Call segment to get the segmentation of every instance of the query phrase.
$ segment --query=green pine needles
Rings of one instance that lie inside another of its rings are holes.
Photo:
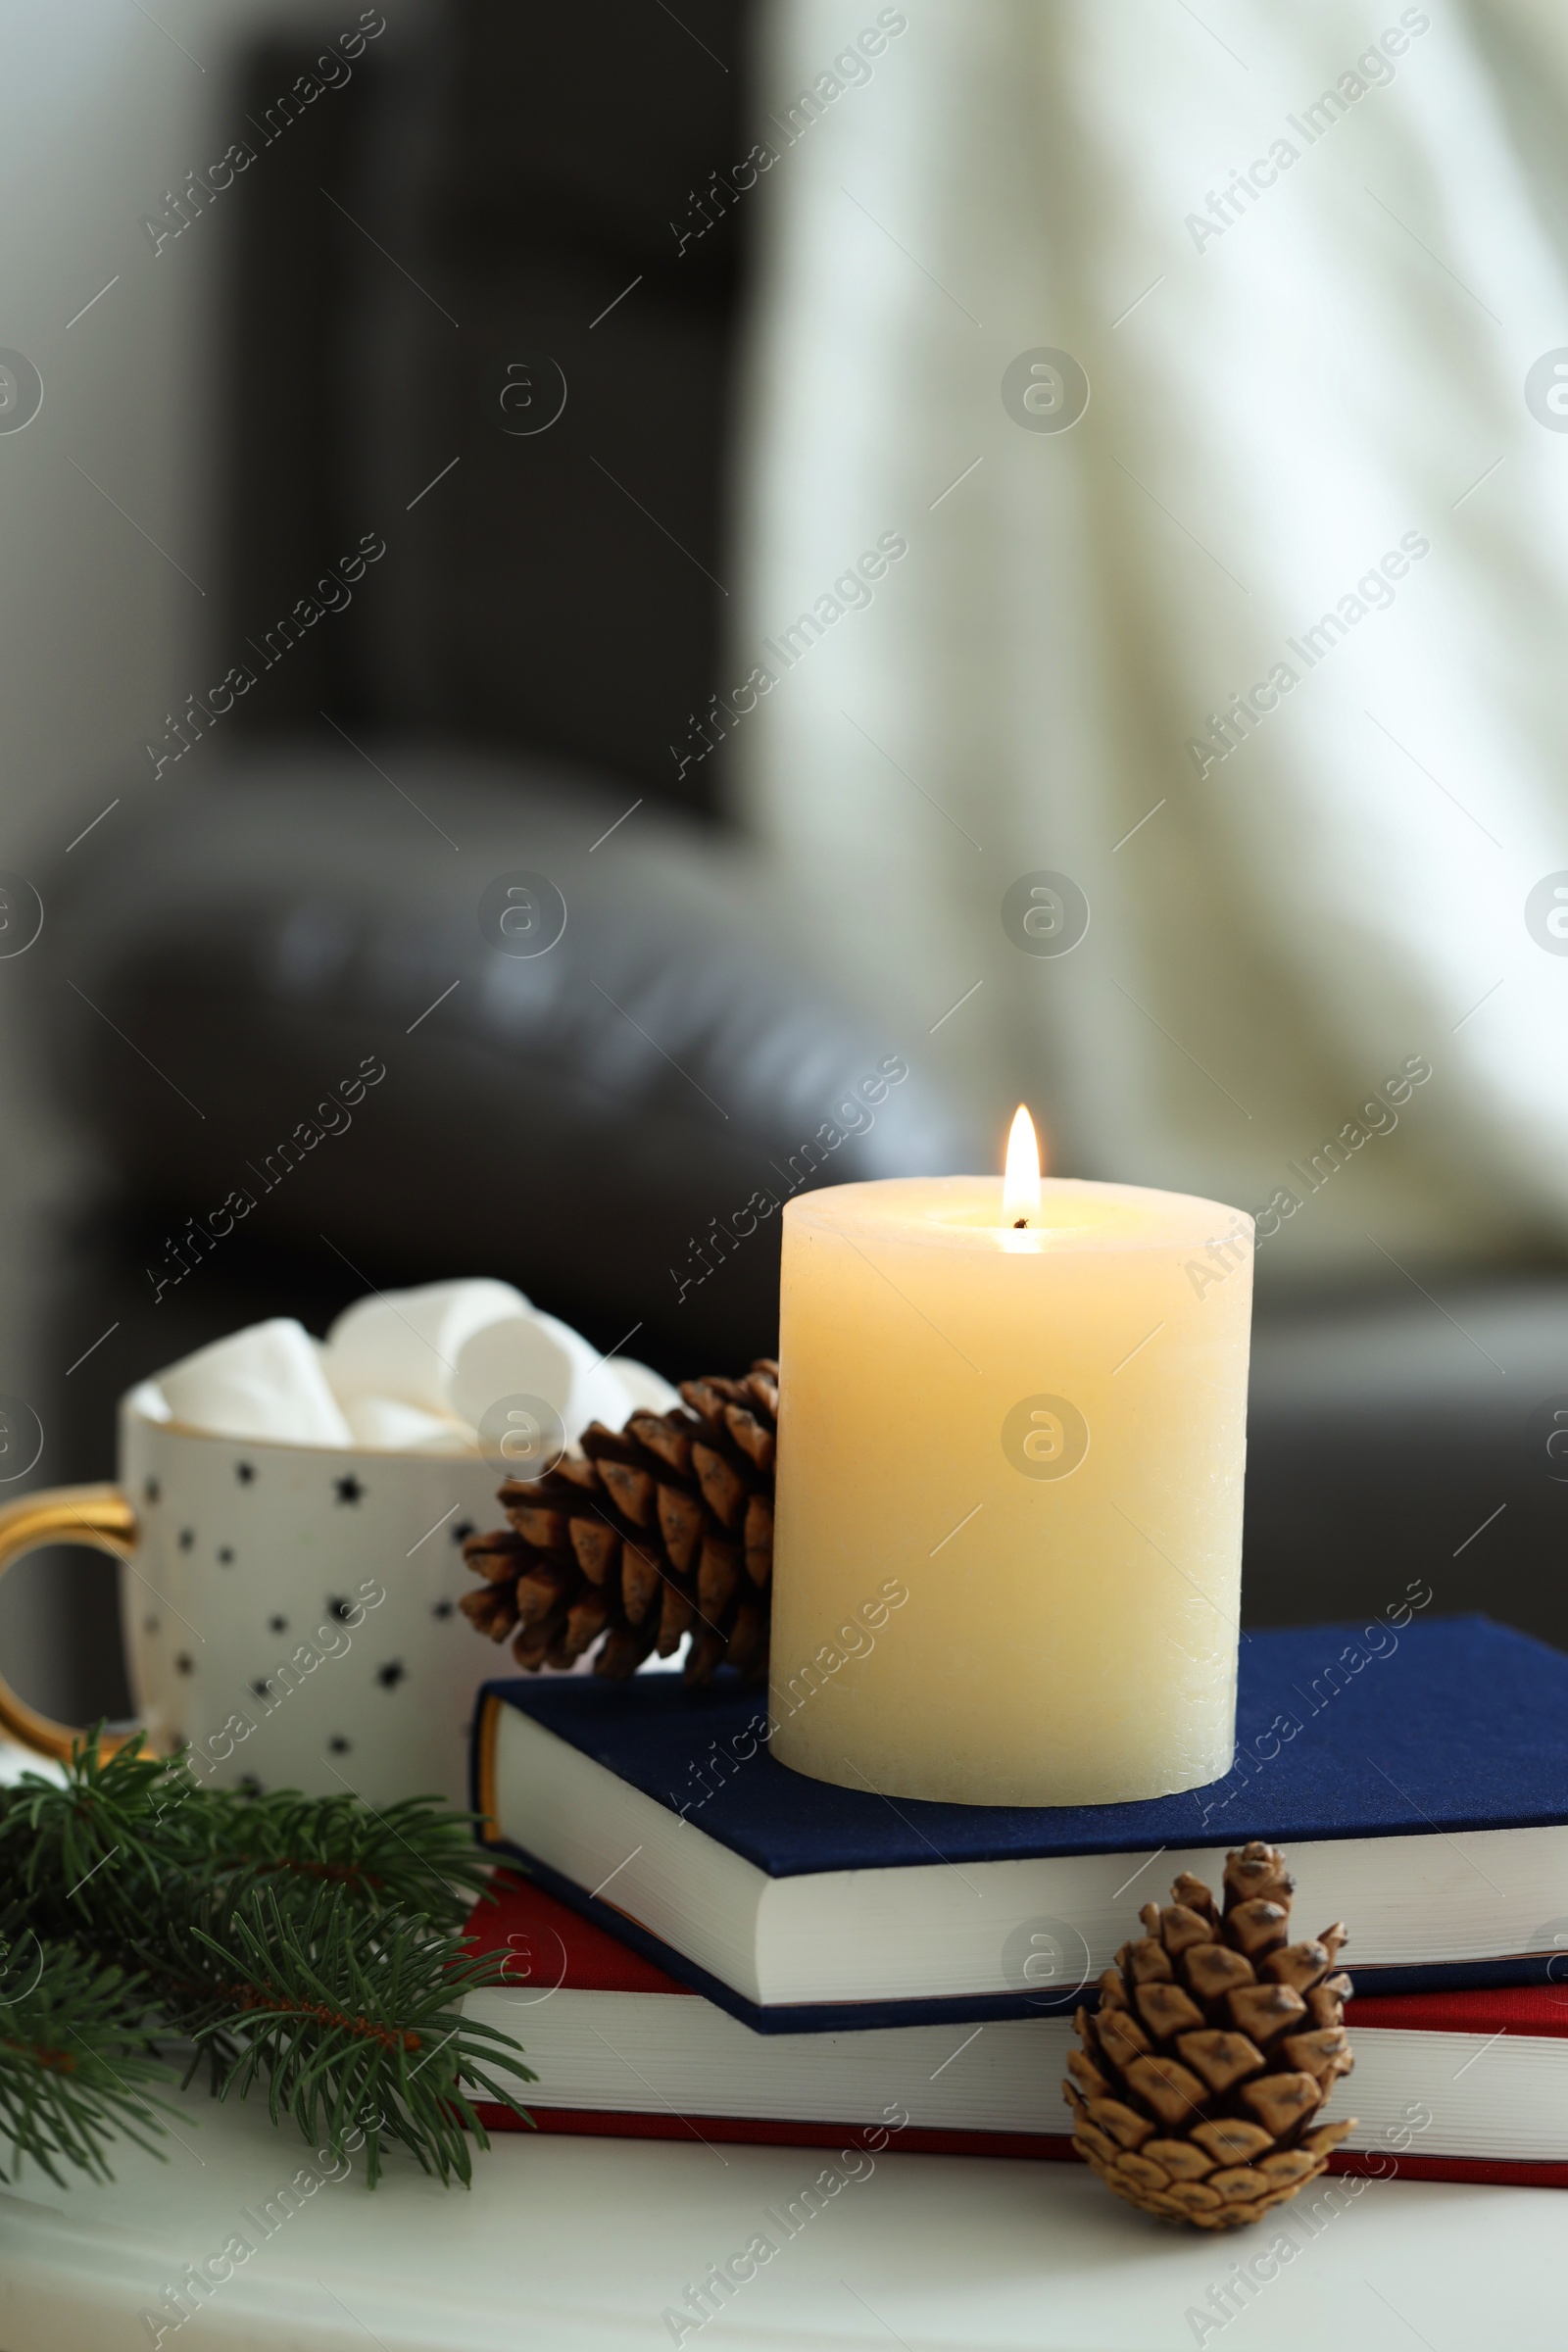
[[[152,2148],[162,2128],[156,2083],[173,2079],[166,2049],[183,2044],[185,2081],[204,2066],[218,2097],[265,2090],[274,2123],[287,2115],[323,2153],[365,2152],[368,2185],[375,2185],[386,2145],[400,2142],[444,2182],[471,2178],[471,2144],[488,2145],[470,2097],[505,2105],[526,2120],[515,2085],[535,2079],[512,2037],[462,2017],[465,1992],[500,1981],[500,1961],[472,1957],[460,1931],[487,1873],[471,1842],[470,1817],[419,1798],[375,1811],[349,1796],[243,1795],[202,1788],[182,1761],[146,1756],[139,1740],[104,1757],[95,1733],[77,1746],[64,1786],[31,1775],[0,1793],[0,2180],[30,2159],[60,2182],[71,2169],[108,2179],[107,2145],[119,2135]]]

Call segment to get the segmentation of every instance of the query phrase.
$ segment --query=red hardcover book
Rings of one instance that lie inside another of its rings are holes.
[[[520,1876],[498,1873],[495,1903],[477,1903],[467,1926],[477,1950],[506,1954],[506,1984],[468,1996],[466,2014],[515,2034],[540,2079],[524,2095],[538,2130],[579,2134],[1054,2159],[1072,2155],[1060,2086],[1073,2031],[1063,2012],[979,2026],[929,2025],[779,2036],[760,2034]],[[1356,2069],[1330,2110],[1361,2117],[1353,2142],[1331,2159],[1331,2172],[1568,2188],[1568,1984],[1528,1987],[1386,1996],[1350,2002],[1346,2017],[1355,2035]],[[523,2129],[506,2109],[479,2105],[487,2129]]]

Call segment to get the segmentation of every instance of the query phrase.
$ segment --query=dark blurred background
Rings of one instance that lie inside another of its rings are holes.
[[[281,96],[319,74],[325,20],[254,7],[187,68],[149,34],[126,73],[131,113],[156,82],[157,162],[105,99],[106,163],[147,205],[122,261],[143,313],[123,361],[166,333],[190,354],[178,429],[139,412],[155,374],[126,364],[122,402],[95,441],[67,368],[114,369],[110,305],[60,330],[61,472],[112,553],[35,542],[52,566],[29,626],[70,633],[75,595],[99,617],[18,763],[64,779],[47,807],[25,794],[27,863],[48,907],[38,947],[4,972],[19,1118],[9,1152],[8,1387],[33,1403],[46,1434],[33,1484],[111,1473],[114,1399],[135,1378],[247,1320],[291,1312],[316,1329],[362,1291],[474,1271],[506,1276],[605,1348],[624,1339],[672,1377],[744,1362],[775,1339],[776,1221],[737,1248],[724,1225],[876,1060],[908,1045],[809,951],[803,911],[739,821],[726,747],[701,730],[729,655],[737,518],[737,380],[757,295],[760,207],[723,202],[712,181],[751,146],[758,11],[745,0],[586,11],[501,0],[447,0],[368,39],[344,82],[290,110]],[[1568,1505],[1549,1406],[1568,1387],[1562,1293],[1522,1266],[1425,1298],[1396,1280],[1283,1285],[1259,1318],[1249,1486],[1247,1611],[1254,1623],[1370,1611],[1427,1578],[1441,1609],[1479,1605],[1568,1642],[1559,1568]],[[33,1561],[0,1593],[0,1632],[27,1694],[61,1715],[123,1703],[107,1563]],[[937,1065],[917,1063],[830,1179],[993,1166],[1007,1105],[977,1108]],[[505,952],[478,904],[494,877],[548,874],[570,909],[560,946],[537,959]],[[385,1066],[352,1122],[268,1189],[258,1165],[366,1057]],[[180,1241],[237,1186],[259,1205],[211,1250]],[[181,175],[209,171],[232,135],[254,152],[231,188],[203,195]],[[85,200],[69,227],[85,299],[96,259]],[[189,476],[165,522],[149,486],[170,466]],[[174,531],[178,553],[142,543],[143,510]]]
[[[206,238],[198,318],[213,521],[197,624],[179,628],[190,679],[100,796],[121,804],[40,874],[49,927],[19,975],[71,1182],[39,1210],[38,1311],[51,1335],[25,1390],[47,1432],[34,1482],[105,1475],[114,1457],[114,1401],[129,1380],[244,1322],[287,1311],[317,1330],[362,1292],[471,1270],[504,1274],[607,1348],[637,1325],[637,1351],[675,1375],[750,1359],[776,1338],[777,1224],[739,1248],[714,1234],[830,1114],[834,1097],[898,1044],[808,967],[785,904],[727,816],[725,756],[699,727],[723,665],[736,361],[748,284],[747,213],[713,197],[712,171],[745,156],[752,10],[737,0],[604,13],[457,0],[343,49],[266,11],[230,54],[228,119],[253,152],[228,188],[177,178],[140,225],[160,267]],[[26,1657],[15,1677],[62,1714],[121,1697],[108,1564],[66,1552],[23,1565],[0,1603]],[[919,1073],[847,1150],[845,1175],[960,1167],[991,1158],[991,1139]],[[483,884],[514,871],[548,873],[571,909],[562,945],[538,960],[498,951],[475,917]],[[346,1131],[264,1190],[266,1158],[367,1055],[386,1065]],[[238,1185],[259,1206],[206,1253],[189,1232]]]

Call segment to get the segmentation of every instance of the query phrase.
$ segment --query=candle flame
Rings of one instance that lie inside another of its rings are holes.
[[[1006,1152],[1003,1199],[1004,1220],[1010,1227],[1039,1218],[1041,1177],[1040,1154],[1035,1129],[1026,1107],[1020,1103],[1010,1129]]]

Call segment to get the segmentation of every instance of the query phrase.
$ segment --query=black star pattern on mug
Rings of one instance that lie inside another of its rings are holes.
[[[384,1665],[377,1670],[376,1680],[381,1687],[389,1690],[395,1688],[406,1676],[407,1670],[401,1662],[393,1661]]]
[[[268,1681],[259,1679],[251,1681],[250,1688],[255,1695],[266,1698],[269,1694],[270,1687]]]
[[[149,1637],[155,1637],[161,1630],[161,1621],[155,1616],[149,1616],[144,1620],[143,1629],[145,1635]]]
[[[184,1675],[191,1675],[194,1670],[194,1662],[188,1653],[181,1652],[176,1655],[174,1662],[176,1671]]]
[[[224,1545],[219,1548],[217,1555],[219,1563],[225,1566],[232,1565],[235,1556],[232,1547]]]
[[[234,1466],[235,1474],[238,1483],[245,1485],[253,1482],[256,1475],[254,1466],[247,1462],[236,1462]]]
[[[252,1797],[260,1797],[264,1792],[263,1785],[255,1774],[247,1773],[242,1776],[236,1785],[239,1792]]]
[[[193,1530],[187,1528],[181,1530],[178,1537],[178,1547],[182,1550],[189,1550],[194,1546],[195,1537]]]
[[[457,1523],[450,1531],[452,1544],[460,1545],[476,1532],[472,1522],[464,1520]]]
[[[326,1604],[326,1613],[337,1623],[347,1623],[351,1617],[353,1604],[346,1599],[339,1597],[329,1597]]]
[[[281,1634],[287,1630],[287,1618],[281,1615],[275,1615],[269,1619],[269,1630],[275,1634]]]
[[[327,1743],[329,1751],[336,1754],[343,1754],[351,1751],[351,1740],[339,1735],[331,1737]]]
[[[344,1476],[333,1481],[337,1502],[348,1504],[356,1504],[362,1497],[366,1491],[353,1473]]]
[[[145,1501],[150,1505],[155,1504],[161,1499],[161,1483],[155,1478],[147,1478],[143,1484],[143,1494]]]
[[[455,1604],[451,1599],[441,1599],[432,1605],[431,1614],[438,1619],[445,1619],[450,1617],[454,1614]]]

